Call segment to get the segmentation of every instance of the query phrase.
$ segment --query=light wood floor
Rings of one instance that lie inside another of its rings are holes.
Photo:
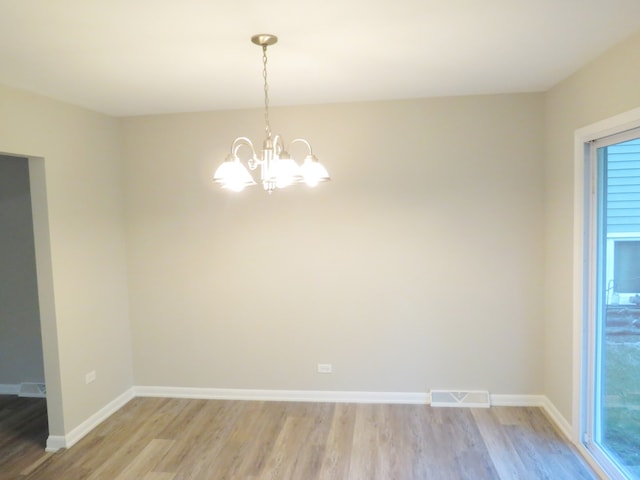
[[[447,409],[416,405],[387,405],[262,402],[135,398],[72,448],[34,458],[30,452],[35,441],[42,449],[44,434],[34,432],[35,426],[43,427],[32,409],[20,414],[26,425],[23,439],[17,442],[27,444],[23,449],[7,455],[20,432],[18,417],[5,412],[0,402],[0,473],[0,479],[41,480],[147,480],[226,479],[233,480],[292,479],[299,480],[332,479],[392,480],[431,479],[441,480],[590,479],[597,478],[554,428],[539,408]],[[25,460],[20,458],[20,451],[25,451]]]
[[[0,395],[0,480],[20,478],[16,476],[38,462],[44,456],[44,448],[48,434],[46,403],[44,399],[21,398],[16,396]]]

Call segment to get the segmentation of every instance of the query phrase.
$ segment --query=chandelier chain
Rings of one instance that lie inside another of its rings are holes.
[[[265,123],[265,130],[267,138],[271,138],[271,132],[269,120],[269,99],[267,75],[267,45],[263,45],[263,58],[262,56],[263,64],[264,93],[264,103],[265,107],[264,111]]]

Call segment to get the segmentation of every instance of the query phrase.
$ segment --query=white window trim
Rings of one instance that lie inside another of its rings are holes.
[[[588,268],[586,246],[594,245],[593,239],[586,239],[587,232],[594,229],[587,229],[585,214],[592,198],[591,192],[594,187],[590,168],[593,162],[589,160],[590,142],[640,127],[640,107],[576,130],[574,136],[574,196],[573,243],[574,247],[573,256],[573,392],[572,431],[573,441],[587,457],[594,467],[600,468],[595,459],[583,445],[583,436],[586,407],[583,402],[587,397],[586,392],[588,387],[584,379],[584,372],[587,367],[584,352],[585,343],[584,330],[587,297],[585,293],[585,276],[594,274]]]

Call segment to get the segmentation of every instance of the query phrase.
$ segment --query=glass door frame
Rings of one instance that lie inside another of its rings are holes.
[[[627,478],[613,461],[597,444],[593,438],[600,409],[598,403],[599,379],[595,374],[598,363],[596,343],[597,339],[597,313],[599,306],[597,291],[597,267],[600,256],[598,255],[599,201],[598,195],[599,165],[597,154],[598,147],[623,142],[640,136],[640,132],[629,132],[640,127],[640,108],[581,129],[575,132],[574,231],[574,389],[573,434],[579,447],[591,462],[611,478],[623,480]]]
[[[607,158],[601,154],[603,148],[640,137],[640,130],[635,129],[598,139],[589,143],[589,202],[587,223],[589,230],[586,235],[589,243],[587,263],[588,272],[586,290],[586,313],[584,333],[586,362],[587,367],[585,373],[586,390],[583,441],[586,448],[614,479],[624,479],[628,478],[614,459],[603,449],[602,426],[602,412],[604,407],[602,403],[603,373],[604,365],[602,357],[606,300],[607,285],[606,280],[607,234],[606,205],[608,192],[606,187],[607,179]]]

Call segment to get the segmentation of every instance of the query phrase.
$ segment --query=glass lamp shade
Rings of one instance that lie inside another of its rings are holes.
[[[295,183],[301,181],[302,177],[299,165],[287,155],[283,155],[272,164],[274,177],[277,188],[283,188]]]
[[[328,172],[324,166],[320,163],[314,155],[308,155],[300,169],[304,181],[309,187],[314,187],[318,185],[318,183],[330,180]]]
[[[237,192],[241,191],[248,186],[255,185],[256,183],[247,169],[242,165],[237,157],[235,158],[228,159],[218,167],[214,175],[214,181],[223,187]]]

